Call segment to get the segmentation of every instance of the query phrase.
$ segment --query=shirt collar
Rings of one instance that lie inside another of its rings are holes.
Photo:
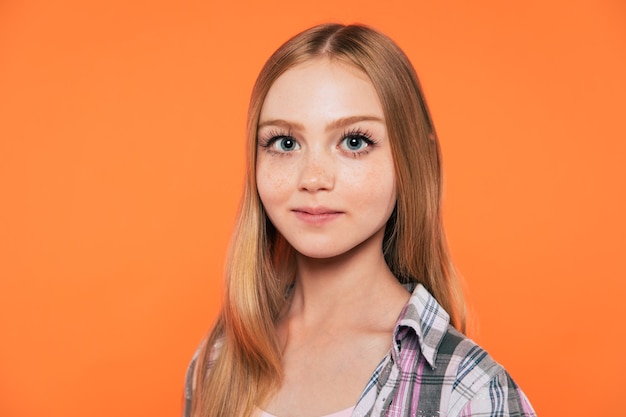
[[[420,349],[422,354],[431,367],[435,368],[435,362],[438,349],[449,326],[450,318],[448,314],[422,284],[410,284],[407,289],[413,292],[408,302],[405,306],[396,324],[394,331],[394,343],[392,355],[395,355],[394,360],[398,363],[400,352],[406,338],[417,337]]]

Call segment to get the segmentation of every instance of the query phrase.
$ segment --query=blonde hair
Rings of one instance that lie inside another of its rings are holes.
[[[234,416],[251,416],[256,405],[261,405],[281,382],[281,360],[274,327],[285,304],[285,294],[295,275],[294,251],[269,221],[258,196],[256,185],[257,126],[262,105],[271,86],[282,73],[305,61],[321,57],[327,57],[351,64],[368,75],[378,94],[382,105],[394,160],[397,189],[397,205],[386,226],[383,248],[384,255],[390,269],[401,282],[418,282],[424,285],[451,316],[452,324],[463,332],[465,327],[464,300],[448,254],[441,217],[442,177],[440,151],[436,133],[415,71],[407,57],[391,39],[367,26],[355,25],[324,24],[311,28],[291,38],[272,55],[263,67],[254,86],[249,107],[247,131],[247,167],[245,188],[227,262],[225,299],[221,313],[199,356],[196,367],[197,383],[193,392],[192,413],[193,417]]]

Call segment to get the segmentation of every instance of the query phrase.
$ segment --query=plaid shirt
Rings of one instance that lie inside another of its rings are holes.
[[[483,350],[472,341],[449,325],[449,316],[426,289],[421,284],[416,286],[409,301],[403,310],[395,327],[392,347],[372,375],[352,413],[352,417],[535,417],[535,412],[524,394],[504,369]],[[188,416],[193,384],[192,379],[195,357],[188,371],[185,393],[186,398],[184,416]]]
[[[352,417],[480,417],[536,417],[535,412],[525,396],[501,365],[496,362],[480,347],[450,326],[449,316],[426,289],[418,284],[401,314],[394,331],[392,348],[371,377],[353,413]]]

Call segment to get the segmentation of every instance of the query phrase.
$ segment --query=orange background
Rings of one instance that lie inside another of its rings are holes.
[[[364,22],[385,31],[403,47],[418,69],[442,141],[446,175],[445,215],[452,253],[467,284],[474,314],[471,335],[507,367],[542,416],[624,415],[623,391],[626,302],[625,234],[626,124],[626,6],[623,1],[471,2],[325,0],[305,3],[281,0],[259,2],[78,0],[57,2],[4,0],[0,9],[0,417],[178,416],[186,364],[219,309],[223,260],[242,184],[244,123],[248,97],[254,78],[267,56],[290,35],[321,21]]]

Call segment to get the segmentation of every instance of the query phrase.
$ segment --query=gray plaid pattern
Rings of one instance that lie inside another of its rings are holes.
[[[421,285],[417,285],[408,303],[405,307],[395,328],[392,348],[373,374],[353,412],[352,417],[519,417],[536,417],[535,412],[525,396],[501,365],[496,362],[481,348],[450,325],[449,316],[426,289]]]

